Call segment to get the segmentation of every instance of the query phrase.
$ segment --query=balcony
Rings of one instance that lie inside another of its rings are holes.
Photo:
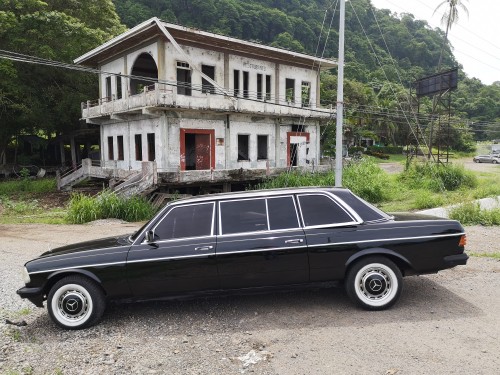
[[[287,101],[283,98],[276,103],[275,99],[264,100],[250,97],[246,98],[197,92],[193,96],[179,95],[176,88],[163,84],[156,84],[145,87],[141,93],[120,99],[99,99],[82,103],[82,118],[90,122],[108,119],[114,116],[118,117],[130,114],[150,114],[164,110],[196,110],[229,113],[241,113],[291,117],[301,117],[319,119],[329,119],[336,111],[331,107],[327,108],[317,107],[313,104],[305,106]]]

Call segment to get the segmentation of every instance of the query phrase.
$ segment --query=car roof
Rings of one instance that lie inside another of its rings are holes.
[[[224,193],[210,194],[184,198],[171,202],[172,205],[177,204],[183,204],[187,202],[196,202],[209,201],[218,199],[222,199],[262,197],[287,194],[308,193],[329,192],[335,194],[336,191],[350,192],[350,190],[346,188],[328,187],[321,187],[314,186],[310,187],[279,188],[272,189],[252,190]]]

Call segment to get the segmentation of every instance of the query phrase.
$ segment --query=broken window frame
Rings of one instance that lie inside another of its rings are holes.
[[[250,161],[250,135],[248,134],[239,134],[237,135],[238,145],[238,150],[237,161]]]
[[[201,69],[202,73],[209,77],[210,78],[214,81],[215,81],[215,66],[211,65],[206,65],[202,64]],[[213,84],[212,84],[204,78],[202,76],[202,93],[216,94],[215,89],[215,88]]]
[[[286,102],[292,104],[296,103],[295,102],[295,79],[286,78],[285,83],[285,94]]]
[[[117,135],[117,141],[118,155],[117,160],[124,160],[124,150],[123,135],[119,135],[118,137]]]
[[[268,160],[269,136],[267,135],[257,135],[257,160]],[[265,142],[262,140],[265,139]]]
[[[302,107],[310,107],[311,93],[311,83],[306,81],[302,81],[301,86],[301,101]]]
[[[192,72],[189,63],[181,61],[177,61],[177,65],[176,69],[177,75],[177,94],[181,95],[190,96],[192,95]]]
[[[147,133],[147,137],[148,155],[148,161],[155,161],[156,157],[155,152],[156,147],[155,146],[155,133]]]
[[[107,137],[108,155],[108,160],[114,160],[114,143],[113,136],[109,136]]]
[[[134,138],[135,142],[135,160],[138,161],[142,161],[143,156],[142,151],[142,134],[135,134]]]

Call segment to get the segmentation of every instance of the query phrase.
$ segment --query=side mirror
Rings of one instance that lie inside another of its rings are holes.
[[[154,234],[152,230],[146,232],[145,237],[146,242],[150,243],[154,241]]]

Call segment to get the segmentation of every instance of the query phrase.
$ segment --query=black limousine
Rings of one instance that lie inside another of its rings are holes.
[[[403,276],[433,273],[459,265],[465,265],[468,258],[464,251],[466,239],[463,227],[456,221],[413,214],[388,215],[344,188],[295,188],[206,195],[171,202],[139,230],[130,236],[114,237],[64,246],[47,252],[24,265],[24,287],[16,292],[41,308],[45,299],[50,317],[59,326],[68,329],[79,329],[93,325],[101,318],[108,300],[140,300],[202,294],[221,291],[238,293],[264,287],[270,289],[309,284],[323,284],[334,281],[344,281],[347,294],[355,303],[368,310],[380,310],[392,306],[401,294]]]

